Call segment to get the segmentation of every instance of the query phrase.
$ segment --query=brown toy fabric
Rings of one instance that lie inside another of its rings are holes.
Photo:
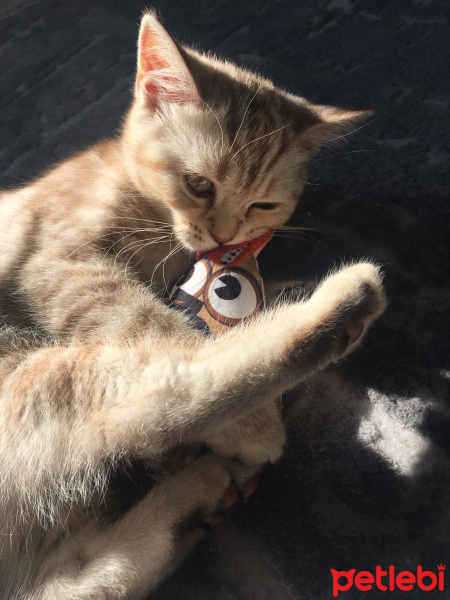
[[[170,295],[171,303],[185,311],[196,327],[215,337],[242,321],[252,317],[264,308],[264,297],[263,284],[256,259],[257,255],[270,239],[271,233],[239,245],[221,246],[206,254],[192,267],[190,271],[177,282]]]
[[[264,309],[264,287],[256,258],[271,238],[274,231],[270,231],[261,236],[240,244],[221,246],[201,256],[188,273],[176,283],[169,296],[168,304],[183,310],[197,328],[214,337],[223,334],[228,328],[233,327],[242,321],[252,318]],[[149,466],[154,479],[160,480],[179,471],[196,459],[204,447],[201,443],[178,446]],[[277,403],[281,409],[281,399]]]

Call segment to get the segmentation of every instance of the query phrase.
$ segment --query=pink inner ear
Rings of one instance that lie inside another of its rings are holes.
[[[153,81],[148,75],[152,71],[170,67],[170,65],[158,51],[158,37],[154,32],[147,28],[142,32],[140,52],[140,64],[139,71],[137,75],[136,85],[138,89],[142,83],[148,95],[152,100],[152,104],[156,106],[156,99],[158,88]]]
[[[140,64],[136,82],[137,88],[143,87],[152,106],[156,107],[160,99],[171,102],[182,104],[190,100],[191,94],[182,75],[178,78],[172,74],[167,74],[151,76],[151,72],[156,72],[163,69],[167,69],[173,67],[161,52],[161,45],[159,37],[155,32],[148,28],[145,28],[141,36],[140,59]]]
[[[146,28],[143,32],[142,37],[142,43],[140,60],[141,62],[141,69],[145,72],[149,72],[158,69],[167,68],[171,66],[164,57],[160,54],[158,46],[158,36],[150,29]]]

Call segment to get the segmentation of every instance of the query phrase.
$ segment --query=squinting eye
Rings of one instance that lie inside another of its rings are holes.
[[[256,208],[264,210],[271,210],[275,209],[278,205],[275,203],[269,203],[261,202],[259,203],[253,203],[251,206],[251,208]]]
[[[185,181],[188,188],[196,195],[203,196],[208,195],[212,195],[214,192],[214,183],[207,179],[200,176],[187,174],[185,177]]]

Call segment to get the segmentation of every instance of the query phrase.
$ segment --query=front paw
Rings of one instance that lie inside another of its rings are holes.
[[[221,430],[212,438],[204,441],[218,455],[226,457],[234,457],[248,465],[261,465],[267,462],[274,462],[281,457],[285,443],[286,438],[284,426],[281,420],[277,406],[271,401],[258,410],[251,413]]]
[[[177,494],[184,499],[184,508],[189,500],[193,505],[192,512],[195,516],[195,521],[201,525],[215,526],[219,523],[243,501],[247,500],[256,490],[258,483],[258,477],[259,467],[245,465],[233,459],[223,458],[212,453],[208,453],[171,479],[167,480],[160,485],[164,486],[176,484]]]
[[[335,332],[335,337],[338,343],[338,358],[346,355],[353,350],[362,340],[369,327],[384,311],[387,305],[380,269],[370,263],[359,263],[345,267],[322,282],[310,300],[319,306],[328,313],[326,321]]]

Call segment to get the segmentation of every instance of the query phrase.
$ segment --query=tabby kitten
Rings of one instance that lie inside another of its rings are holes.
[[[180,46],[172,40],[151,11],[142,17],[134,101],[119,137],[96,145],[61,164],[28,186],[0,196],[0,309],[6,316],[0,335],[0,442],[1,598],[34,600],[143,598],[177,564],[203,533],[202,523],[224,505],[233,481],[242,489],[261,464],[280,457],[285,435],[273,399],[350,351],[386,305],[379,269],[367,263],[346,267],[327,278],[308,300],[278,304],[250,324],[238,326],[219,339],[209,339],[191,328],[185,316],[165,306],[160,297],[195,259],[195,252],[249,239],[284,224],[293,212],[305,184],[307,162],[320,145],[365,116],[363,112],[318,106],[275,88],[270,82],[232,65]],[[214,449],[180,473],[142,493],[125,511],[114,513],[108,504],[108,491],[119,467],[133,469],[137,461],[153,460],[178,443],[200,441]]]

